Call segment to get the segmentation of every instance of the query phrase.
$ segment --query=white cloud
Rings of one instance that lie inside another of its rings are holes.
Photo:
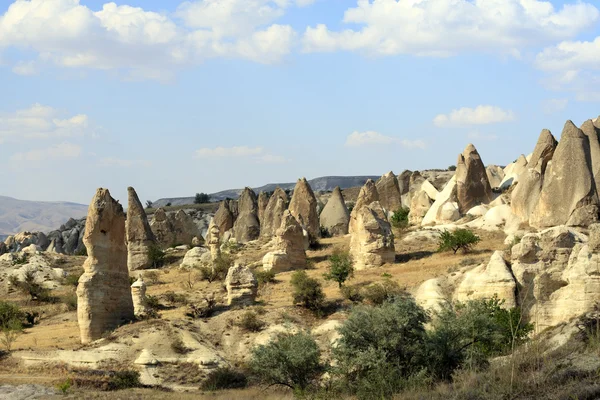
[[[520,49],[528,46],[545,44],[574,37],[591,26],[599,19],[600,13],[592,4],[580,2],[565,5],[558,11],[549,1],[527,0],[357,0],[357,7],[346,9],[343,19],[344,23],[361,25],[359,29],[347,29],[340,31],[332,31],[324,24],[307,28],[303,38],[304,50],[310,52],[343,50],[364,52],[378,55],[411,54],[421,56],[448,56],[467,51],[497,52],[518,56]]]
[[[145,160],[134,160],[122,159],[111,157],[107,157],[99,159],[98,166],[103,167],[117,167],[121,168],[140,167],[149,167],[153,164],[149,161]]]
[[[366,145],[399,145],[408,148],[419,148],[424,149],[426,146],[423,140],[408,140],[384,135],[374,131],[359,132],[355,131],[348,136],[346,140],[345,146],[350,147],[358,147]]]
[[[541,107],[543,112],[548,115],[564,110],[567,106],[569,101],[567,98],[555,98],[551,99],[547,99],[542,102]]]
[[[82,152],[82,148],[78,145],[66,142],[42,149],[36,149],[24,152],[15,153],[10,157],[11,161],[22,162],[35,162],[53,160],[73,159],[79,157]]]
[[[263,63],[276,63],[290,52],[295,33],[289,25],[277,25],[272,22],[282,16],[289,5],[287,0],[199,0],[185,2],[178,7],[175,17],[126,5],[117,5],[113,2],[104,4],[101,10],[95,11],[83,5],[77,0],[16,0],[0,18],[0,48],[14,48],[32,50],[39,55],[35,62],[19,60],[13,69],[16,73],[30,74],[47,64],[70,68],[118,69],[127,71],[131,78],[167,79],[174,69],[191,66],[213,57],[243,58]]]
[[[51,107],[39,104],[35,104],[29,108],[16,111],[12,113],[0,113],[0,143],[8,141],[19,141],[23,139],[41,139],[75,137],[81,137],[89,134],[93,134],[94,129],[90,124],[88,116],[83,114],[62,118],[63,113],[56,109]]]
[[[296,0],[295,2],[298,7],[305,7],[313,4],[317,1],[315,0]]]
[[[504,110],[499,107],[487,105],[479,105],[478,107],[472,108],[465,107],[451,111],[449,114],[440,114],[435,117],[433,121],[435,125],[439,127],[473,125],[480,125],[511,121],[515,119],[514,113],[508,110]]]
[[[25,76],[29,76],[36,75],[38,72],[36,65],[34,61],[18,61],[12,69],[12,70],[15,74]]]

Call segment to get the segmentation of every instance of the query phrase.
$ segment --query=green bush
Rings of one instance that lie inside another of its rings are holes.
[[[326,227],[320,226],[320,237],[323,238],[331,238],[332,236],[330,232]]]
[[[210,284],[214,281],[221,280],[221,281],[225,279],[229,270],[234,264],[234,260],[232,256],[224,253],[220,253],[215,259],[212,267],[208,266],[204,266],[200,267],[200,279],[209,281]]]
[[[457,168],[455,165],[451,165],[446,169],[449,171],[456,171],[456,167]]]
[[[340,289],[341,289],[345,281],[353,276],[354,272],[353,264],[353,260],[348,252],[335,252],[329,259],[329,268],[328,272],[324,274],[324,279],[333,281],[337,282]]]
[[[442,252],[452,250],[456,254],[457,251],[462,249],[465,253],[470,251],[472,247],[480,241],[480,237],[476,235],[471,231],[466,229],[458,229],[453,232],[445,231],[441,232],[438,251]]]
[[[187,305],[189,300],[187,296],[184,294],[177,294],[173,291],[169,291],[164,294],[164,296],[165,300],[172,304],[174,304]]]
[[[227,367],[219,367],[209,373],[205,381],[201,384],[200,389],[206,391],[213,391],[229,389],[240,389],[247,386],[247,379],[244,374]]]
[[[210,197],[208,194],[204,193],[196,193],[194,201],[195,204],[202,204],[209,203],[210,201]]]
[[[30,296],[31,300],[34,300],[42,302],[54,302],[58,300],[50,295],[50,290],[44,287],[36,281],[35,277],[35,273],[33,270],[29,270],[24,273],[23,281],[18,280],[15,276],[11,276],[10,285],[21,292]]]
[[[87,248],[84,246],[78,250],[74,253],[74,255],[79,256],[87,256]]]
[[[125,370],[123,371],[115,371],[112,375],[109,382],[108,390],[122,390],[139,387],[141,386],[139,379],[139,372],[131,370]]]
[[[238,324],[241,328],[247,331],[252,332],[258,332],[264,328],[265,323],[259,319],[257,314],[252,311],[246,311],[242,316]]]
[[[391,222],[394,227],[399,228],[406,228],[409,224],[408,220],[408,216],[410,211],[407,207],[402,207],[394,212],[391,218]]]
[[[79,272],[67,275],[67,277],[65,279],[65,285],[76,287],[78,286],[79,280],[79,279],[83,273],[83,271],[79,271]]]
[[[390,279],[385,279],[381,282],[372,284],[364,288],[362,295],[364,299],[368,301],[374,305],[380,305],[387,301],[392,299],[399,295],[403,294],[403,291],[400,287],[397,282],[393,281]]]
[[[25,318],[25,314],[20,310],[18,306],[12,303],[4,301],[0,301],[0,327],[4,327],[8,326],[14,322],[21,322]]]
[[[156,311],[161,310],[162,306],[157,296],[147,295],[146,298],[146,303],[147,307],[151,310]]]
[[[268,344],[259,346],[253,349],[249,367],[253,374],[262,382],[271,385],[281,385],[291,388],[297,393],[301,393],[314,384],[325,370],[320,361],[320,350],[314,339],[309,334],[301,332],[293,335],[289,334],[282,334]]]
[[[262,286],[268,283],[273,283],[276,281],[275,278],[276,273],[272,270],[268,270],[260,269],[254,272],[256,278],[259,285],[260,286]]]
[[[320,283],[315,279],[308,277],[305,271],[299,270],[292,275],[291,282],[293,289],[292,297],[294,304],[302,304],[304,307],[313,311],[318,311],[322,309],[323,304],[325,297]]]
[[[164,265],[165,258],[165,253],[159,246],[155,244],[151,244],[147,250],[147,256],[152,268],[158,268]]]
[[[68,378],[67,379],[57,384],[56,387],[62,394],[67,394],[70,388],[72,387],[73,383],[72,379]]]
[[[341,288],[341,293],[344,298],[345,299],[355,303],[358,303],[363,301],[364,297],[362,293],[361,287],[357,285],[346,285]]]

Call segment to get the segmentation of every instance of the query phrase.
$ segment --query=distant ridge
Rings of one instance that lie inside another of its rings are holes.
[[[336,186],[340,186],[341,190],[353,187],[363,186],[368,179],[378,180],[380,176],[326,176],[313,179],[308,181],[314,191],[332,191]],[[169,202],[173,206],[180,206],[194,203],[194,197],[169,198],[162,198],[153,202],[153,207],[161,207],[166,206]],[[210,194],[211,201],[215,202],[223,200],[227,198],[237,199],[244,188],[232,189]],[[253,189],[257,194],[263,191],[266,192],[274,191],[278,186],[285,190],[289,189],[293,190],[297,182],[290,183],[270,183]]]

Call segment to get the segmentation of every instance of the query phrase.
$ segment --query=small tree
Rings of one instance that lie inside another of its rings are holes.
[[[7,352],[10,352],[14,343],[22,331],[22,321],[25,316],[23,312],[15,305],[11,303],[0,301],[0,333],[1,331],[0,342],[5,348]]]
[[[455,165],[451,165],[447,168],[449,172],[450,171],[456,171],[456,167],[457,168]]]
[[[394,212],[391,218],[392,225],[397,228],[401,229],[406,228],[409,224],[408,220],[408,216],[410,211],[407,207],[402,207]]]
[[[301,332],[293,335],[289,334],[282,334],[269,344],[259,346],[252,351],[252,357],[249,365],[252,372],[261,381],[270,385],[280,385],[288,387],[300,394],[318,379],[325,369],[320,360],[320,351],[316,342],[309,334]]]
[[[467,229],[458,229],[453,232],[450,232],[446,230],[442,232],[439,241],[439,246],[438,251],[442,252],[452,250],[455,255],[457,251],[461,249],[465,253],[470,251],[472,247],[480,241],[480,237],[476,235],[471,231]]]
[[[149,209],[153,207],[153,202],[149,200],[147,200],[146,203],[146,208]]]
[[[152,266],[152,268],[158,268],[162,266],[164,262],[165,256],[165,252],[161,250],[161,248],[156,244],[152,244],[148,247],[147,251],[147,255],[148,259]]]
[[[195,204],[202,204],[209,203],[210,201],[210,197],[208,194],[204,193],[196,193],[194,201]]]
[[[351,257],[348,252],[335,252],[329,259],[329,268],[328,272],[324,274],[324,279],[337,282],[340,289],[341,289],[345,281],[353,276],[354,272],[353,261]]]
[[[320,283],[315,279],[309,277],[305,271],[300,270],[295,272],[292,276],[291,283],[294,289],[292,295],[294,304],[302,304],[304,307],[313,311],[317,311],[322,308],[325,297]]]

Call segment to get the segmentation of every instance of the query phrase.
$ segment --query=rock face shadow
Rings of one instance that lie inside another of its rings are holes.
[[[395,258],[395,262],[398,263],[406,263],[412,260],[418,260],[426,258],[431,256],[436,253],[432,251],[417,251],[415,252],[396,254]]]

